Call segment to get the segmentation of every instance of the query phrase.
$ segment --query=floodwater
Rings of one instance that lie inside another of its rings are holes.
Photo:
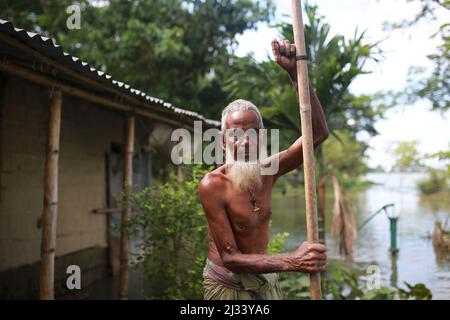
[[[416,181],[423,179],[426,175],[422,173],[372,173],[367,175],[367,179],[377,184],[365,190],[350,195],[351,202],[355,205],[357,225],[361,225],[364,221],[384,205],[391,203],[395,204],[395,212],[399,215],[398,226],[397,246],[400,251],[394,259],[389,251],[390,243],[389,221],[384,213],[380,213],[360,230],[354,246],[354,261],[366,265],[375,264],[380,268],[382,285],[395,286],[405,288],[404,281],[410,284],[423,283],[433,292],[433,299],[450,299],[450,253],[439,253],[434,250],[431,238],[435,221],[439,219],[444,223],[450,212],[450,200],[448,194],[440,194],[432,196],[422,196],[416,188]],[[272,234],[285,231],[291,234],[286,240],[287,251],[293,249],[306,239],[306,229],[304,195],[299,193],[285,196],[275,194],[272,199]],[[331,236],[330,232],[333,204],[333,191],[327,189],[326,241],[328,249],[328,256],[333,259],[340,258],[337,242]],[[450,218],[446,228],[450,228]]]

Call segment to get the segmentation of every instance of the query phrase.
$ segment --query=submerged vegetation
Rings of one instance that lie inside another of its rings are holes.
[[[435,153],[430,155],[426,155],[426,158],[436,159],[445,164],[446,168],[444,170],[440,170],[430,167],[428,170],[429,175],[427,179],[419,182],[418,185],[419,190],[424,194],[431,194],[444,191],[450,191],[450,150]]]
[[[363,300],[382,300],[405,299],[428,300],[432,298],[432,293],[425,285],[421,283],[413,285],[405,282],[405,288],[382,286],[372,288],[368,285],[370,274],[368,274],[367,269],[357,265],[338,260],[333,260],[328,262],[327,271],[322,276],[322,292],[324,299],[337,300],[352,300],[356,299]],[[309,299],[310,295],[309,282],[309,275],[298,273],[282,273],[280,281],[285,299],[290,299],[294,300],[301,299]],[[280,252],[279,249],[284,245],[283,241],[287,235],[278,234],[273,237],[277,246],[272,246],[272,253]]]
[[[348,265],[344,265],[339,261],[331,261],[328,266],[327,271],[322,277],[322,292],[324,299],[331,300],[390,300],[399,299],[406,300],[410,299],[421,300],[430,300],[432,297],[432,293],[425,285],[421,283],[414,285],[405,282],[405,288],[394,288],[386,286],[381,286],[372,290],[367,287],[367,282],[364,271]],[[309,276],[304,274],[285,273],[281,275],[281,285],[283,289],[284,298],[293,300],[302,299],[309,299],[310,294],[309,287]]]
[[[418,188],[419,188],[420,192],[426,195],[433,194],[439,192],[448,190],[448,178],[444,172],[437,170],[433,168],[429,168],[428,177],[417,184]]]

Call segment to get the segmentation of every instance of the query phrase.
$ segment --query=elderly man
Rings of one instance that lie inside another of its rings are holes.
[[[325,247],[320,244],[312,244],[305,242],[292,252],[273,255],[268,255],[269,227],[271,212],[271,196],[274,184],[279,177],[299,167],[302,163],[302,137],[298,138],[288,149],[278,153],[278,171],[273,174],[261,174],[261,168],[267,166],[267,162],[248,162],[250,149],[248,135],[238,138],[236,136],[224,135],[224,146],[227,154],[233,154],[234,158],[211,172],[205,175],[199,185],[200,199],[206,215],[208,226],[209,253],[204,270],[204,299],[282,299],[282,294],[278,281],[278,272],[302,272],[307,273],[324,271],[326,262]],[[257,131],[264,126],[259,110],[250,102],[243,100],[237,100],[227,105],[222,114],[222,131],[240,129],[246,132],[250,129]],[[286,41],[272,40],[272,49],[277,63],[288,72],[295,89],[298,93],[295,46]],[[315,148],[328,137],[328,129],[322,108],[315,93],[310,87],[314,144]],[[238,152],[243,149],[245,159],[236,159]]]

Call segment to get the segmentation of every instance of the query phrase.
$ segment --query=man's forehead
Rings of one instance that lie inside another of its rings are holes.
[[[228,128],[232,126],[235,127],[247,127],[258,128],[260,127],[260,123],[259,118],[257,114],[254,110],[249,109],[246,109],[242,110],[238,110],[228,113],[226,120],[226,127]]]

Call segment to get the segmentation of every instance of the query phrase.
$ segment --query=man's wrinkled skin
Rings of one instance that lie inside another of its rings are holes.
[[[255,213],[250,202],[251,198],[249,192],[242,192],[236,189],[227,176],[227,164],[223,165],[204,176],[199,185],[199,191],[200,199],[206,215],[208,224],[209,258],[212,262],[234,272],[239,273],[302,272],[308,273],[325,271],[326,259],[326,249],[324,245],[304,242],[294,252],[272,255],[268,255],[269,231],[269,223],[271,215],[271,196],[274,184],[280,176],[297,168],[303,163],[302,150],[302,137],[300,137],[286,150],[279,153],[279,170],[275,175],[262,175],[262,186],[255,189],[254,195],[261,213]],[[291,44],[286,40],[281,41],[272,40],[272,48],[276,62],[287,71],[292,81],[294,87],[298,94],[295,54],[295,45]],[[329,134],[324,114],[320,102],[310,86],[314,148],[323,142]],[[226,129],[240,128],[245,131],[252,128],[258,131],[259,127],[258,117],[254,111],[249,110],[229,112],[226,123]],[[237,149],[236,141],[223,141],[232,145]],[[243,142],[248,143],[248,139]]]

